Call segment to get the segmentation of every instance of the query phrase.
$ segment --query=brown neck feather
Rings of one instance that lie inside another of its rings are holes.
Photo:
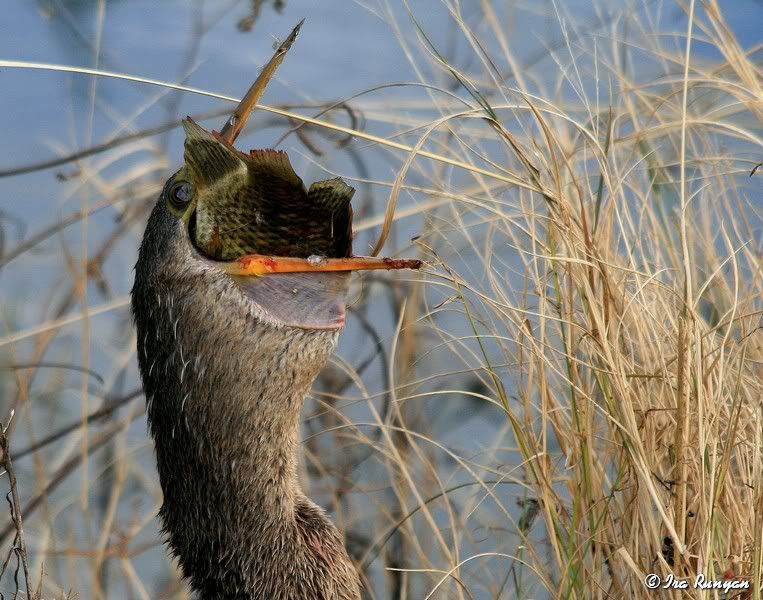
[[[360,597],[357,575],[344,548],[341,537],[322,511],[302,494],[298,484],[296,462],[300,413],[305,395],[335,346],[337,333],[274,327],[246,313],[234,286],[224,277],[178,271],[171,276],[137,277],[132,299],[138,334],[138,358],[147,399],[150,428],[155,441],[158,468],[165,499],[161,512],[169,543],[191,585],[206,599],[219,598],[306,600],[356,600]]]

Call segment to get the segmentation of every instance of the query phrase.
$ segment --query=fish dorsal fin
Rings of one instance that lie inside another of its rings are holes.
[[[242,168],[244,164],[235,149],[229,146],[200,126],[189,117],[182,121],[186,136],[184,158],[187,167],[192,177],[197,184],[208,185]]]
[[[283,180],[293,185],[302,187],[304,190],[304,185],[301,179],[294,170],[285,151],[270,149],[257,149],[251,150],[248,159],[250,170],[257,172],[263,172]]]
[[[292,226],[297,226],[299,221],[298,217],[308,205],[307,192],[302,180],[294,171],[285,152],[270,149],[252,150],[246,158],[249,197],[265,219],[260,231],[286,240],[290,238],[288,231]]]

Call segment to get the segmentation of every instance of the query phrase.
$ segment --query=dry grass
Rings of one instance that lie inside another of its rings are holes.
[[[651,598],[643,576],[748,580],[750,589],[735,597],[760,599],[763,561],[763,281],[761,180],[763,95],[760,47],[741,48],[716,2],[678,4],[680,29],[663,30],[662,5],[613,15],[582,31],[567,29],[538,65],[517,59],[503,21],[488,2],[466,19],[455,5],[443,4],[469,58],[446,57],[424,26],[411,29],[380,7],[421,81],[413,96],[386,98],[384,90],[311,110],[273,109],[278,127],[295,127],[310,159],[328,169],[325,153],[348,153],[356,166],[339,172],[360,189],[356,203],[358,252],[386,238],[385,253],[415,252],[430,265],[422,278],[366,277],[354,293],[353,313],[338,356],[321,379],[305,414],[305,481],[313,496],[332,510],[363,573],[369,598]],[[96,209],[111,210],[119,221],[90,223],[76,251],[62,242],[61,277],[43,291],[50,295],[43,322],[19,330],[5,307],[6,332],[0,336],[4,362],[17,367],[4,386],[4,414],[16,411],[8,434],[19,483],[33,586],[41,580],[43,597],[59,597],[71,588],[83,597],[184,598],[187,593],[162,548],[154,515],[161,500],[142,417],[122,270],[107,259],[117,250],[132,258],[145,216],[171,164],[160,143],[130,135],[124,143],[81,163],[65,194],[91,194],[85,206],[36,238],[38,243],[63,228],[91,220]],[[106,312],[119,315],[96,363],[107,372],[98,382],[88,339]],[[22,240],[0,257],[4,269],[35,264],[34,245]],[[71,423],[51,397],[79,400],[80,418]],[[116,174],[101,174],[114,162],[137,152],[143,159]],[[721,591],[673,591],[673,597],[724,597]],[[394,163],[394,178],[377,177],[373,164]],[[85,370],[74,375],[44,367],[63,362]],[[15,530],[9,518],[4,533],[7,547]],[[3,288],[3,307],[19,299]],[[73,324],[80,335],[57,341]]]

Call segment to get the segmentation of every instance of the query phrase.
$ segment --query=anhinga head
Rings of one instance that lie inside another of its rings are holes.
[[[351,256],[352,214],[350,202],[354,190],[338,178],[314,183],[308,191],[292,167],[285,152],[273,150],[254,150],[247,154],[236,149],[233,144],[271,76],[296,37],[301,22],[283,43],[219,132],[208,132],[188,117],[183,122],[185,133],[184,164],[166,183],[149,220],[136,269],[136,289],[147,280],[171,286],[173,278],[198,276],[199,294],[224,287],[241,300],[241,307],[272,325],[314,329],[339,329],[344,323],[344,296],[348,286],[349,272],[322,272],[324,260]],[[263,272],[284,270],[291,272],[261,276]],[[135,305],[136,321],[145,317]],[[246,264],[235,261],[248,256]]]
[[[185,133],[184,164],[166,183],[149,221],[136,270],[136,286],[147,277],[167,273],[203,271],[236,284],[240,292],[253,304],[252,309],[272,324],[319,330],[342,328],[344,320],[344,299],[351,270],[418,268],[420,261],[352,257],[352,211],[350,203],[354,190],[338,178],[313,183],[308,190],[292,168],[286,153],[270,149],[242,152],[232,146],[270,79],[296,37],[301,22],[279,47],[219,133],[205,130],[188,117],[183,122]]]
[[[255,150],[248,154],[238,151],[218,134],[207,131],[189,119],[183,121],[186,134],[184,164],[166,183],[149,219],[136,270],[136,285],[147,279],[160,277],[169,286],[172,278],[205,274],[197,280],[200,287],[209,287],[209,277],[221,285],[231,283],[232,292],[241,296],[242,305],[268,323],[307,329],[339,329],[344,322],[344,302],[349,272],[322,272],[318,270],[324,258],[345,258],[351,255],[352,189],[339,179],[317,182],[308,191],[293,170],[285,153],[272,150]],[[276,273],[258,276],[240,274],[242,256],[258,256],[265,266],[270,259],[278,271],[280,256],[301,259],[312,272]]]
[[[140,248],[131,303],[137,329],[138,357],[164,498],[161,515],[172,548],[200,597],[288,598],[359,600],[358,578],[338,533],[323,513],[299,490],[295,455],[302,401],[333,350],[345,316],[345,301],[350,271],[364,269],[418,268],[420,262],[351,256],[352,189],[338,178],[316,183],[306,189],[284,153],[268,149],[242,153],[232,145],[262,90],[296,35],[296,29],[276,53],[220,132],[209,132],[189,119],[185,119],[184,165],[167,181],[150,216]]]

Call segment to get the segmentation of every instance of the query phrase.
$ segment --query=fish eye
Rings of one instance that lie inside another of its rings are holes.
[[[193,198],[194,194],[194,188],[193,184],[187,181],[181,180],[175,182],[170,188],[168,194],[168,198],[171,205],[176,208],[185,208]]]

